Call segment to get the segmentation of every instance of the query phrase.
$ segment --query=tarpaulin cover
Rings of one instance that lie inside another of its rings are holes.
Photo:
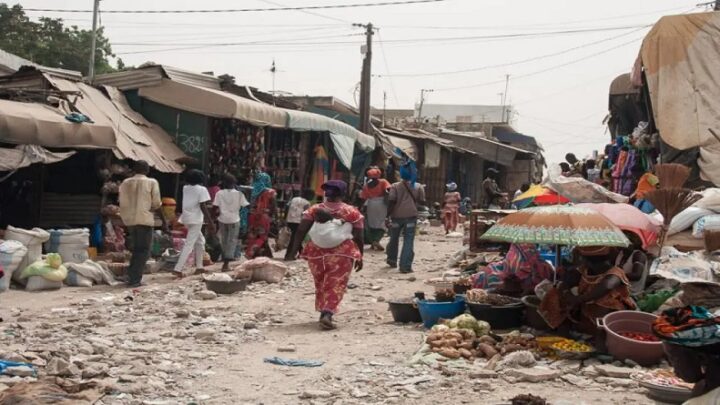
[[[329,132],[348,137],[359,144],[365,150],[371,150],[375,148],[375,139],[371,136],[361,132],[349,125],[343,122],[323,115],[302,111],[283,109],[288,115],[287,128],[299,131],[318,131]]]
[[[0,100],[0,142],[15,144],[31,144],[49,147],[90,148],[102,148],[111,149],[115,144],[115,136],[112,126],[101,123],[74,123],[65,119],[65,115],[59,110],[47,105],[36,103],[26,103],[4,100]]]
[[[699,147],[700,155],[698,162],[703,179],[720,185],[720,141],[709,132],[711,128],[720,136],[720,12],[710,12],[662,17],[645,38],[642,45],[641,56],[647,80],[656,125],[663,140],[672,147],[682,150]]]
[[[241,120],[257,126],[269,126],[279,128],[285,128],[287,123],[287,113],[281,109],[219,90],[179,83],[168,79],[163,79],[160,86],[142,87],[139,91],[140,96],[161,104],[182,110],[217,118],[229,118]]]
[[[61,153],[49,151],[37,145],[19,145],[14,148],[0,148],[0,171],[10,171],[29,166],[35,163],[39,163],[48,164],[58,162],[68,158],[76,153],[74,151]]]

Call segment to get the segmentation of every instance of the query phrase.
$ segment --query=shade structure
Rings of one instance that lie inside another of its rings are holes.
[[[594,210],[602,214],[622,230],[632,232],[639,237],[645,249],[655,244],[662,228],[662,223],[655,218],[644,213],[632,205],[626,204],[616,204],[602,203],[600,204],[578,204],[577,206]]]
[[[487,240],[492,240],[513,243],[527,243],[578,246],[600,246],[625,247],[629,246],[629,241],[622,231],[607,218],[595,210],[581,207],[557,205],[527,208],[500,219],[497,224],[491,227],[481,238]]]
[[[571,201],[567,198],[560,195],[553,190],[541,185],[533,185],[524,193],[523,193],[513,200],[513,204],[520,209],[533,206],[554,205],[566,204]]]

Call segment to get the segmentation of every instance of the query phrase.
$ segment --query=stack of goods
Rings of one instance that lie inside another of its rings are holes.
[[[214,120],[212,130],[212,143],[210,147],[209,170],[211,175],[221,176],[226,173],[232,174],[239,178],[248,178],[252,170],[264,168],[266,155],[265,144],[265,134],[263,129],[248,125],[236,120]]]
[[[45,244],[45,250],[49,253],[59,253],[66,262],[81,263],[89,259],[88,251],[90,235],[90,231],[84,227],[79,229],[49,230],[50,238]]]
[[[19,267],[26,255],[27,249],[22,243],[12,240],[7,241],[0,241],[0,267],[4,272],[4,276],[0,280],[0,292],[8,290],[10,286],[10,281],[14,273]]]
[[[471,303],[491,305],[492,306],[503,306],[518,304],[518,300],[519,299],[499,294],[489,293],[482,289],[472,289],[466,293],[466,297],[467,301]]]
[[[482,339],[494,341],[492,337],[487,336],[490,331],[490,326],[486,322],[478,321],[473,317],[464,313],[443,325],[435,325],[431,330],[426,339],[426,343],[430,346],[432,352],[441,354],[443,356],[450,359],[458,359],[461,357],[471,361],[478,357],[483,357],[487,356],[480,345],[482,344]]]
[[[45,259],[38,260],[22,270],[20,277],[27,280],[26,289],[28,291],[49,290],[61,288],[68,273],[66,267],[62,265],[63,260],[60,254],[54,253],[49,253]]]

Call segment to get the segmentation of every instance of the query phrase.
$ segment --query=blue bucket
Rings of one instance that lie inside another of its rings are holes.
[[[457,296],[454,302],[438,302],[430,300],[418,300],[417,303],[420,314],[425,328],[430,328],[436,324],[441,319],[451,319],[463,313],[464,313],[466,304],[464,298],[460,296]]]

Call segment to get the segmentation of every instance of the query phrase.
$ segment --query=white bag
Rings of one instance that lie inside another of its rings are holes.
[[[42,253],[42,244],[48,240],[50,236],[48,232],[40,228],[34,228],[30,230],[14,227],[9,225],[5,232],[5,239],[17,241],[23,244],[27,249],[27,254],[19,266],[19,267],[23,269],[34,262],[41,259]]]
[[[689,207],[674,217],[670,224],[668,231],[668,236],[685,231],[691,227],[699,219],[705,216],[714,214],[714,212],[703,208],[693,207]]]
[[[65,262],[82,263],[89,258],[88,252],[90,232],[84,227],[79,229],[57,230],[50,230],[50,238],[45,244],[46,253],[59,253]]]
[[[61,281],[52,281],[48,280],[41,276],[30,276],[28,280],[26,287],[26,291],[56,290],[62,288],[63,282]]]
[[[343,243],[344,241],[353,239],[352,230],[352,224],[335,219],[324,223],[315,222],[309,231],[308,234],[314,244],[321,248],[327,249],[336,247]]]
[[[692,236],[696,238],[703,238],[706,231],[720,231],[720,215],[709,215],[703,217],[696,221],[693,227]]]
[[[20,264],[26,255],[28,249],[20,242],[12,240],[0,243],[0,263],[2,265],[5,275],[0,280],[0,292],[8,290],[13,273],[18,269]]]

